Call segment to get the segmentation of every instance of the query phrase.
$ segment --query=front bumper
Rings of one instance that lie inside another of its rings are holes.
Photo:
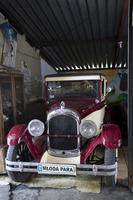
[[[117,161],[115,164],[111,165],[93,165],[83,164],[77,165],[53,164],[43,163],[25,162],[18,162],[10,161],[6,159],[6,169],[7,171],[18,172],[28,172],[41,174],[54,175],[66,175],[70,176],[85,175],[105,176],[113,176],[117,174]],[[41,169],[42,165],[44,167],[43,169],[47,168],[46,169],[48,170],[41,170],[42,168]],[[72,171],[66,169],[73,169],[73,173],[71,173]],[[61,171],[57,169],[65,169]],[[49,167],[45,167],[47,166],[51,166],[51,168]]]

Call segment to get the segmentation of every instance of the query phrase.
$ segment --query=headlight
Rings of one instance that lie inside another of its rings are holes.
[[[94,122],[89,120],[87,120],[83,121],[80,125],[80,132],[82,136],[88,139],[94,137],[95,136],[97,132],[97,128],[95,123]]]
[[[38,137],[42,135],[45,129],[44,123],[39,120],[35,119],[33,120],[31,120],[28,125],[28,130],[31,135],[35,137]]]

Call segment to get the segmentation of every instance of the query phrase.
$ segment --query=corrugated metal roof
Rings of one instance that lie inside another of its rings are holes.
[[[126,67],[127,36],[128,0],[31,0],[0,0],[0,11],[4,14],[20,33],[24,33],[28,42],[33,46],[40,50],[40,53],[43,58],[58,71],[68,71],[81,70]]]

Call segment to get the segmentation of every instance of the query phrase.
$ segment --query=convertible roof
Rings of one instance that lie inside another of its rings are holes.
[[[31,0],[21,0],[23,1],[15,0],[0,0],[0,10],[6,17],[9,21],[21,34],[25,34],[27,41],[34,47],[40,51],[40,55],[58,72],[77,71],[92,69],[98,69],[119,68],[126,67],[127,59],[127,40],[128,10],[128,0]]]

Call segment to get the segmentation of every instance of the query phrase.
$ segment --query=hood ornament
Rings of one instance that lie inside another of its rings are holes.
[[[64,109],[65,107],[65,102],[63,101],[61,101],[60,105],[61,109]]]

